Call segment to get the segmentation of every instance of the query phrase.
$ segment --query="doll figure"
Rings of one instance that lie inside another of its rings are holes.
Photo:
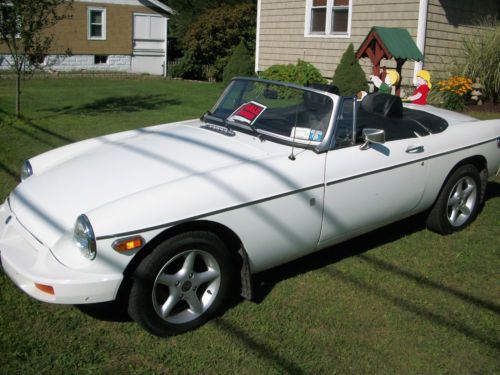
[[[424,70],[420,70],[416,75],[417,79],[417,87],[412,96],[410,96],[404,101],[410,101],[415,104],[425,105],[428,94],[432,86],[430,80],[430,75],[428,71]]]
[[[377,87],[379,92],[389,94],[391,95],[392,87],[398,83],[400,79],[400,75],[396,70],[392,69],[387,69],[385,78],[383,82],[379,77],[372,75],[370,77],[370,81]]]

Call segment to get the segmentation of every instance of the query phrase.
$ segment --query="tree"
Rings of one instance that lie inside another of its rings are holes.
[[[69,12],[72,5],[72,0],[0,0],[0,41],[6,45],[9,51],[10,59],[6,59],[11,68],[16,75],[16,116],[19,117],[21,113],[21,101],[22,85],[26,79],[30,77],[36,69],[40,67],[53,42],[53,35],[49,33],[49,29],[61,20],[70,17]]]
[[[256,0],[162,0],[167,4],[173,8],[176,12],[176,15],[169,20],[169,36],[182,40],[189,29],[196,19],[201,15],[212,9],[218,8],[224,5],[235,5],[243,3],[250,3],[255,4]]]
[[[224,69],[223,76],[223,82],[226,86],[230,82],[233,77],[238,76],[254,76],[254,67],[255,67],[253,54],[249,51],[243,42],[240,43],[233,51],[229,59],[228,63]]]
[[[361,91],[368,91],[367,78],[359,63],[355,58],[354,48],[352,42],[342,56],[339,64],[336,69],[332,80],[332,84],[338,87],[341,95],[353,95]]]
[[[232,50],[241,42],[245,43],[247,49],[251,51],[255,50],[256,8],[254,4],[248,3],[243,3],[235,5],[224,5],[220,7],[212,9],[201,15],[190,26],[183,39],[184,53],[190,57],[196,65],[214,65],[217,79],[221,78],[223,70],[227,63]]]

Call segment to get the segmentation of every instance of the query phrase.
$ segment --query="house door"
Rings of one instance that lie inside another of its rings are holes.
[[[167,18],[157,14],[134,13],[133,18],[133,45],[132,68],[132,72],[154,74],[159,75],[164,73],[164,66],[166,59],[166,40]]]

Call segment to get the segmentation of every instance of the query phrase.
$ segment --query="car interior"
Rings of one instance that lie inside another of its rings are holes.
[[[357,126],[358,132],[364,128],[372,128],[384,130],[386,134],[386,141],[396,140],[410,138],[421,137],[442,132],[447,128],[448,124],[444,119],[429,113],[418,110],[403,108],[402,102],[400,97],[393,95],[381,93],[374,93],[366,96],[361,102],[357,115]]]

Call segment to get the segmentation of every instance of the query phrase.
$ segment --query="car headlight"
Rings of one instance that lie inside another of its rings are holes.
[[[77,246],[80,250],[83,256],[90,260],[95,259],[96,255],[96,241],[94,233],[91,225],[86,215],[80,215],[77,220],[75,225],[74,236],[74,241]]]
[[[23,163],[23,164],[20,171],[20,175],[21,181],[23,181],[25,180],[32,175],[33,175],[33,170],[31,165],[29,161],[27,160],[26,159]]]

